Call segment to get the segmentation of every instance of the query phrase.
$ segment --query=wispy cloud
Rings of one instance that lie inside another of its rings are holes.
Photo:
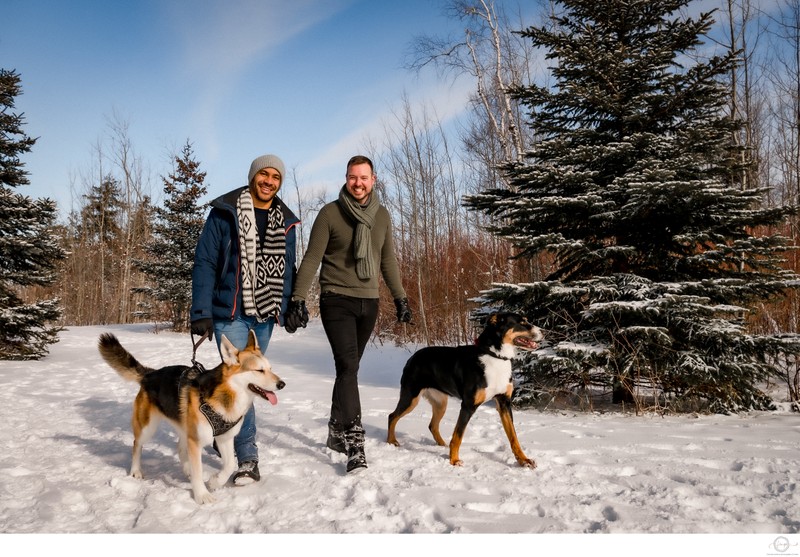
[[[286,42],[303,32],[332,17],[353,2],[353,0],[295,0],[288,2],[284,0],[231,0],[224,2],[213,0],[192,1],[190,6],[184,3],[165,3],[166,14],[174,31],[181,39],[180,63],[187,80],[195,91],[192,120],[212,158],[216,155],[216,129],[218,111],[235,91],[242,76]]]
[[[331,17],[350,4],[353,0],[294,0],[290,2],[283,0],[231,0],[224,2],[213,0],[194,1],[188,10],[186,4],[167,3],[176,31],[183,37],[184,55],[187,71],[206,73],[209,69],[218,72],[223,77],[232,77],[246,69],[257,60],[296,35]]]
[[[439,79],[430,79],[415,83],[414,89],[404,97],[407,101],[416,125],[433,125],[446,124],[463,113],[467,109],[469,97],[474,89],[474,85],[469,79],[465,78],[452,82]],[[321,154],[304,165],[304,170],[312,174],[334,167],[342,167],[342,177],[344,173],[343,163],[353,154],[354,147],[365,146],[370,142],[378,142],[374,147],[383,148],[387,127],[400,125],[397,121],[398,115],[403,112],[403,99],[397,93],[387,102],[385,111],[376,114],[373,118],[350,130]]]

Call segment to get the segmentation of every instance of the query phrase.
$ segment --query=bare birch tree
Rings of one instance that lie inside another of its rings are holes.
[[[519,107],[513,97],[514,87],[529,81],[535,58],[528,44],[512,32],[522,29],[523,24],[521,18],[514,28],[504,10],[491,0],[449,0],[444,8],[447,14],[465,23],[464,34],[459,40],[428,36],[417,37],[407,67],[418,71],[430,65],[442,71],[469,75],[474,79],[476,90],[473,99],[473,105],[487,124],[486,128],[499,146],[501,161],[521,161],[529,142],[521,118]],[[486,163],[496,165],[497,159]]]
[[[133,258],[141,255],[141,248],[148,235],[149,198],[141,159],[134,154],[126,123],[117,118],[109,121],[110,139],[98,140],[94,148],[92,165],[81,174],[80,183],[73,183],[71,188],[79,197],[72,202],[77,206],[70,214],[64,241],[69,254],[65,262],[61,287],[63,297],[73,303],[65,303],[65,324],[127,323],[131,321],[132,310],[135,305],[131,289],[145,279],[132,269]]]

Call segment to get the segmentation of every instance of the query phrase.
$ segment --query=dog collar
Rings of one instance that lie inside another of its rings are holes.
[[[198,407],[211,425],[214,437],[224,434],[241,421],[241,417],[233,422],[228,421],[212,407],[206,402],[204,402]]]
[[[513,358],[500,355],[491,350],[485,349],[484,353],[494,358],[506,361],[511,361]]]

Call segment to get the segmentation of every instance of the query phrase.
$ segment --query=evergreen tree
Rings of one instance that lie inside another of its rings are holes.
[[[466,206],[493,216],[494,232],[515,242],[521,258],[549,252],[554,258],[553,273],[543,282],[521,285],[498,285],[485,293],[484,304],[521,309],[548,331],[548,343],[522,370],[520,396],[527,400],[547,386],[576,391],[609,390],[616,386],[615,399],[642,402],[645,394],[659,394],[661,403],[699,402],[715,412],[771,407],[772,402],[760,387],[772,372],[774,359],[798,352],[797,336],[752,336],[746,331],[748,309],[797,285],[797,277],[781,268],[788,241],[780,235],[755,235],[754,231],[782,223],[793,207],[761,208],[762,190],[745,190],[736,181],[732,134],[739,124],[724,114],[728,93],[724,80],[735,62],[735,52],[695,62],[698,47],[714,21],[709,13],[693,18],[677,15],[690,0],[564,0],[548,26],[530,28],[522,32],[553,61],[554,87],[527,86],[518,88],[517,96],[530,110],[530,123],[541,139],[521,164],[510,162],[504,168],[512,187],[489,190],[465,199]]]
[[[0,69],[0,358],[17,360],[38,359],[47,354],[47,345],[57,342],[59,328],[50,324],[60,318],[61,310],[58,298],[25,304],[22,291],[25,287],[50,285],[54,282],[56,265],[65,255],[53,232],[57,215],[56,203],[49,199],[32,199],[12,190],[30,183],[19,156],[24,153],[30,152],[36,140],[23,133],[24,117],[13,112],[16,97],[21,94],[20,77],[16,72]]]
[[[152,240],[145,244],[146,259],[136,261],[136,266],[150,278],[155,286],[135,289],[160,302],[165,302],[170,309],[173,330],[186,330],[189,324],[189,313],[191,305],[192,272],[195,248],[205,221],[205,205],[198,204],[199,199],[207,192],[204,182],[206,174],[198,170],[200,165],[194,158],[191,144],[187,141],[180,155],[175,157],[176,170],[166,178],[163,178],[165,198],[164,207],[154,207],[155,219],[152,230]]]
[[[123,205],[121,186],[117,178],[109,174],[102,179],[99,185],[92,186],[88,194],[83,195],[85,202],[81,210],[81,219],[84,237],[90,243],[112,247],[119,242],[122,233],[121,220]]]

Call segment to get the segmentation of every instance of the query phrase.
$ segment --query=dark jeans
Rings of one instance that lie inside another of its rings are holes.
[[[336,373],[332,397],[331,420],[346,429],[361,422],[361,407],[358,386],[358,374],[361,358],[367,343],[374,329],[378,314],[379,299],[356,298],[338,294],[324,294],[320,302],[320,314],[322,323],[332,350]]]

